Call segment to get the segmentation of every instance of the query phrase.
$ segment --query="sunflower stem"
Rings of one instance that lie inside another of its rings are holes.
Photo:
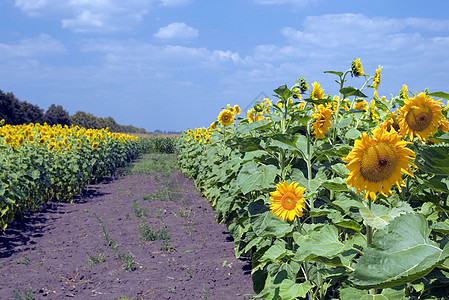
[[[373,228],[369,225],[367,225],[367,247],[370,247],[373,243]],[[372,200],[369,196],[368,199],[368,207],[371,212],[372,203]]]
[[[307,124],[307,149],[306,158],[307,170],[308,186],[309,190],[311,189],[312,171],[311,157],[310,148],[311,141],[310,126],[310,120]],[[314,201],[313,197],[310,197],[310,210],[311,212],[314,208]],[[312,222],[314,225],[315,221],[315,217],[312,217]]]
[[[339,111],[342,99],[341,99],[343,95],[339,92],[339,98],[338,96],[337,106],[334,115],[334,124],[337,124],[339,113]],[[339,90],[340,91],[343,88],[345,80],[346,75],[351,72],[351,69],[349,69],[341,76],[340,77],[340,81],[338,81],[339,85],[340,85]],[[335,144],[336,142],[337,134],[337,130],[338,129],[334,128],[333,133],[332,144]]]

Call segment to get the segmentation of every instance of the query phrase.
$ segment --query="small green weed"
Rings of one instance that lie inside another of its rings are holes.
[[[31,289],[27,289],[29,290],[26,290],[21,293],[17,290],[13,291],[13,294],[14,298],[12,299],[23,300],[30,300],[34,299],[33,290]]]
[[[94,256],[90,255],[88,261],[89,266],[91,266],[91,267],[95,265],[105,261],[106,259],[106,257],[104,253],[100,253],[96,256]]]
[[[28,256],[26,254],[22,254],[22,259],[18,260],[16,263],[17,264],[23,264],[28,265],[30,264],[30,260]]]
[[[116,255],[118,260],[122,261],[122,266],[125,270],[132,271],[136,269],[136,263],[133,255],[128,251],[124,253],[117,253]]]
[[[132,203],[132,206],[135,216],[139,218],[147,217],[149,214],[149,210],[144,207],[139,205],[138,201],[134,199]]]

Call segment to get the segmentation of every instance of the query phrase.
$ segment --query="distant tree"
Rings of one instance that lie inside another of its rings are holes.
[[[43,109],[36,105],[31,104],[25,101],[21,101],[20,104],[19,109],[16,113],[16,124],[40,123],[43,123],[43,116],[44,114]]]
[[[16,99],[12,93],[6,93],[8,94],[3,93],[0,89],[0,119],[5,119],[6,123],[11,124],[19,124],[17,121],[18,117],[17,115],[20,109],[20,102],[17,98]]]
[[[58,124],[64,125],[68,125],[68,126],[72,124],[69,113],[60,105],[51,104],[47,110],[44,115],[44,120],[47,124],[51,125]]]

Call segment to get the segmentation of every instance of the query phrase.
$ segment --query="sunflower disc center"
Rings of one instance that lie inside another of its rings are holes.
[[[396,150],[394,146],[388,143],[384,142],[380,142],[367,148],[364,152],[361,161],[361,165],[360,169],[362,177],[366,180],[372,182],[379,182],[388,179],[392,174],[395,170],[398,162],[398,155]]]
[[[287,210],[291,210],[295,208],[296,206],[297,201],[297,197],[293,193],[289,192],[287,192],[282,196],[281,200],[281,204],[283,208]]]
[[[408,125],[412,130],[417,131],[422,131],[424,130],[431,124],[433,116],[433,113],[430,107],[425,106],[421,106],[419,107],[414,107],[407,113],[406,117],[406,121]]]

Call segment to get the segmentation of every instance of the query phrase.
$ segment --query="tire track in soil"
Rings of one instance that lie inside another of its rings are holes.
[[[75,204],[59,203],[50,203],[40,212],[25,216],[22,221],[11,224],[0,238],[0,299],[15,299],[15,294],[23,297],[32,293],[34,299],[119,299],[123,297],[130,299],[248,299],[248,294],[253,294],[250,261],[235,259],[233,242],[224,224],[216,224],[212,207],[197,191],[192,181],[176,170],[167,178],[159,178],[149,174],[133,174],[105,180],[89,187],[82,197],[75,199]],[[139,228],[142,228],[142,234],[160,231],[166,225],[167,239],[163,240],[146,241],[139,238]],[[161,197],[161,191],[168,187],[175,191],[167,198]],[[132,265],[132,259],[135,263],[132,271],[125,270],[123,264]],[[131,253],[133,259],[122,258]]]

